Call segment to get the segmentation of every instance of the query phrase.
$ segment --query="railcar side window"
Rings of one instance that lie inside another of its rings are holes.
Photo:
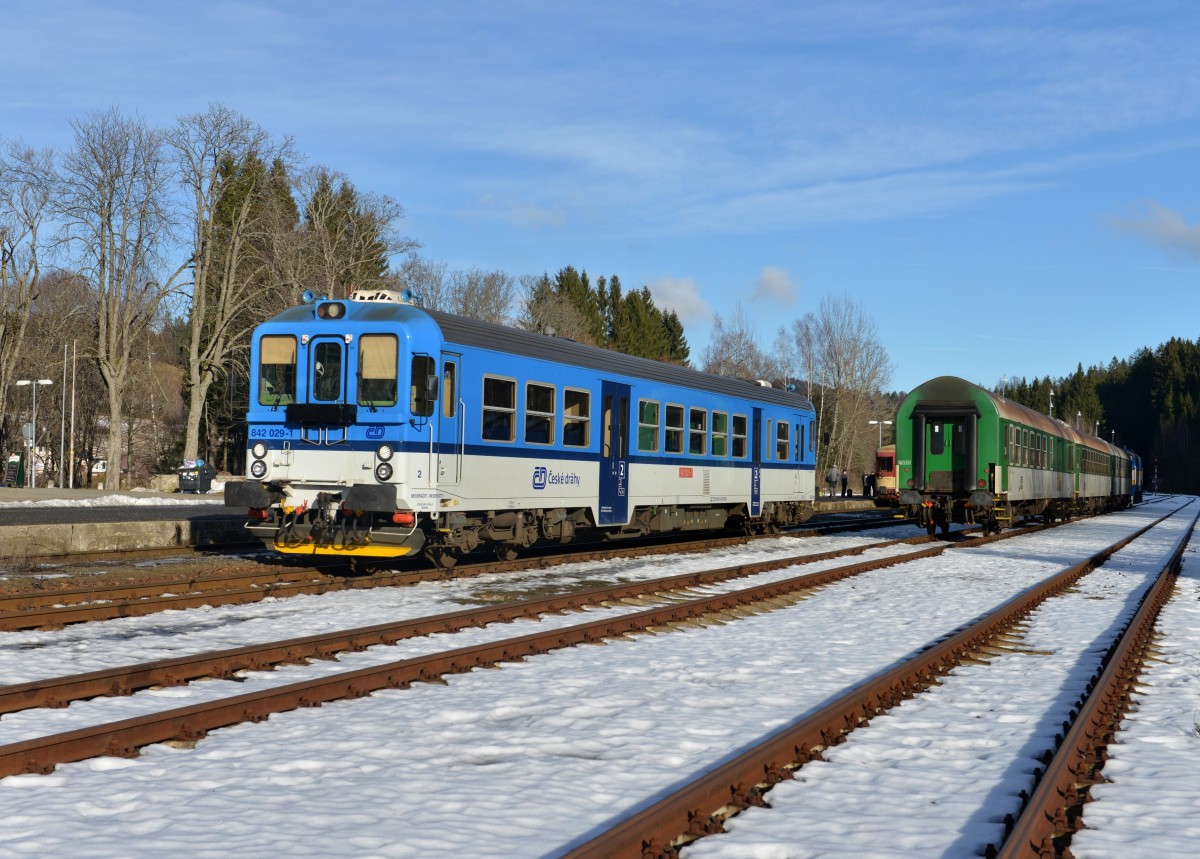
[[[572,389],[564,389],[563,439],[563,445],[585,447],[589,445],[590,407],[590,392]]]
[[[426,355],[414,355],[411,361],[410,390],[410,409],[413,415],[419,417],[428,417],[433,414],[438,388],[438,380],[436,374],[436,365],[433,357]]]
[[[815,453],[816,449],[815,442],[815,433],[814,422],[810,420],[808,423],[808,449],[809,453]]]
[[[644,400],[639,400],[638,413],[638,451],[657,452],[659,448],[659,402]]]
[[[483,384],[482,439],[490,441],[511,442],[515,440],[516,385],[515,380],[484,376]]]
[[[313,399],[326,402],[340,400],[342,393],[343,344],[339,341],[321,340],[316,343],[313,351],[312,378],[312,393]]]
[[[711,452],[713,456],[723,457],[727,455],[728,427],[728,417],[727,413],[713,411],[712,418]]]
[[[672,405],[667,405],[665,409],[665,453],[683,453],[684,425],[684,410],[682,406]]]
[[[357,400],[360,405],[372,407],[395,406],[397,402],[398,363],[398,342],[395,335],[366,334],[359,338],[358,392]]]
[[[525,442],[532,444],[553,444],[553,428],[555,421],[555,389],[551,386],[530,382],[526,387],[525,428]]]
[[[689,413],[689,453],[697,455],[704,455],[707,445],[708,413],[706,409],[690,408]]]
[[[774,448],[772,442],[774,435],[774,419],[767,419],[765,429],[765,433],[763,441],[763,458],[769,461],[772,457]]]
[[[787,461],[789,448],[789,438],[790,424],[786,421],[781,420],[777,423],[776,430],[776,459],[783,461]]]
[[[746,443],[747,435],[747,417],[743,415],[738,415],[734,414],[732,418],[732,456],[736,458],[745,458],[747,455],[747,447]]]
[[[259,391],[258,402],[263,405],[286,405],[296,401],[296,376],[297,344],[295,336],[285,335],[268,335],[261,338],[260,345]]]

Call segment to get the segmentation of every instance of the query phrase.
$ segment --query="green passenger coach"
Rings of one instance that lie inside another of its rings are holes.
[[[951,523],[982,524],[989,534],[1022,518],[1041,517],[1047,521],[1128,506],[1132,500],[1131,457],[1127,451],[954,376],[942,376],[920,385],[903,399],[896,416],[897,472],[900,505],[931,535],[939,525],[947,532]]]

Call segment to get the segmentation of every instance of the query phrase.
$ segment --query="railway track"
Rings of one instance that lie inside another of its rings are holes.
[[[764,797],[777,783],[795,777],[796,771],[906,699],[916,696],[954,668],[1017,636],[1016,625],[1050,597],[1062,593],[1117,552],[1178,511],[1172,512],[1020,595],[962,631],[931,646],[895,668],[771,734],[766,739],[638,813],[609,828],[564,855],[568,859],[653,859],[677,856],[682,845],[723,830],[723,822],[748,807],[765,805]],[[1087,787],[1099,781],[1105,751],[1130,703],[1130,691],[1146,656],[1157,612],[1169,597],[1189,535],[1200,516],[1198,512],[1134,616],[1109,650],[1102,667],[1081,690],[1070,719],[1041,758],[1044,766],[1035,771],[1035,786],[1016,815],[1007,815],[1004,843],[987,846],[986,857],[1068,857],[1070,834],[1081,826]]]
[[[436,681],[445,674],[471,670],[472,666],[519,660],[532,653],[546,652],[545,641],[557,636],[561,641],[557,646],[600,641],[629,634],[613,624],[625,618],[607,618],[603,620],[552,631],[545,636],[523,636],[442,652],[418,659],[399,660],[314,681],[281,685],[278,689],[247,694],[211,704],[180,708],[148,717],[154,724],[137,726],[129,719],[28,742],[55,749],[51,759],[76,760],[97,754],[135,755],[146,737],[165,737],[174,745],[187,747],[199,741],[214,727],[248,720],[257,721],[277,712],[299,706],[311,706],[339,698],[368,694],[375,688],[404,687],[414,683]],[[727,785],[724,795],[717,793],[723,809],[714,815],[689,814],[686,824],[693,832],[681,839],[678,832],[661,852],[644,855],[670,855],[701,830],[719,828],[722,819],[733,809],[762,802],[775,776],[786,778],[803,765],[803,759],[795,758],[778,770],[750,770],[757,781],[739,780],[737,794]],[[681,624],[729,621],[747,612],[765,611],[791,602],[806,592],[803,587],[788,594],[759,593],[758,600],[739,606],[715,602],[690,621],[672,613],[677,605],[658,605],[631,614],[658,613],[642,626],[656,632]],[[875,700],[865,700],[859,694],[858,709],[829,715],[830,725],[809,748],[808,759],[817,759],[855,731],[868,726],[871,718],[899,700],[882,696]],[[691,590],[704,584],[690,579],[693,574],[634,586],[620,595],[609,594],[609,600],[646,600],[645,584],[653,584],[654,600],[678,600],[681,605],[697,602]],[[1048,835],[1023,836],[1022,817],[1013,820],[1006,848],[1023,841],[1036,845],[1038,852],[1003,855],[1058,855],[1066,836],[1061,829]],[[956,653],[975,660],[992,649],[1007,646],[1012,633],[999,632],[982,643],[968,643]],[[900,689],[905,696],[916,694],[930,682],[936,682],[949,668],[949,663],[924,668],[912,690]],[[1056,817],[1071,823],[1078,820],[1078,808],[1063,812],[1028,811],[1031,820],[1039,815],[1051,821]],[[42,772],[55,765],[44,760],[37,766],[33,758],[26,757],[23,772]],[[500,620],[521,617],[522,604],[492,607],[510,612]],[[317,657],[296,651],[283,655],[282,662],[301,661]],[[550,612],[570,612],[574,606],[545,602],[544,609]],[[11,744],[0,752],[30,753],[29,744]],[[366,639],[347,640],[346,649],[355,650],[370,644]],[[615,855],[612,838],[606,836],[602,856]],[[462,612],[458,622],[462,628],[472,625],[471,612]],[[931,656],[954,640],[947,640],[920,655]],[[651,838],[643,843],[643,850],[660,848]],[[218,719],[218,704],[233,708]],[[996,538],[974,541],[962,540],[962,545],[978,545]],[[1042,781],[1047,785],[1054,767],[1052,763]],[[954,547],[943,542],[935,547],[946,552]],[[672,579],[681,590],[667,590]],[[1028,804],[1036,810],[1037,793]],[[902,559],[909,560],[920,555],[912,552]],[[808,590],[820,586],[820,582],[810,582]],[[325,650],[325,656],[337,651],[337,647]],[[997,843],[988,855],[994,855],[1000,847]],[[129,734],[130,730],[150,732],[146,734]],[[720,600],[722,594],[702,598]],[[1077,779],[1080,769],[1076,766],[1072,777]],[[1020,535],[1006,533],[1001,540]],[[1115,545],[1099,556],[1116,551]],[[1062,746],[1071,745],[1070,734]],[[1052,795],[1057,792],[1053,787],[1045,788]],[[1076,722],[1089,718],[1083,713]],[[215,668],[213,676],[222,672]]]
[[[695,540],[602,545],[565,552],[541,552],[512,561],[495,561],[461,565],[449,570],[431,567],[397,570],[378,570],[368,575],[349,574],[344,564],[329,563],[319,567],[288,566],[273,558],[259,571],[209,575],[104,586],[0,593],[0,631],[60,627],[70,624],[148,615],[159,611],[254,603],[264,599],[328,593],[344,590],[404,586],[425,582],[535,569],[561,564],[668,553],[698,552],[744,544],[753,538],[739,535]],[[877,528],[897,524],[896,519],[880,519],[859,523],[833,523],[792,532],[795,537]]]
[[[181,709],[0,746],[0,776],[29,772],[47,772],[58,764],[100,755],[132,755],[143,745],[171,740],[191,742],[215,728],[265,718],[271,714],[339,699],[358,697],[379,689],[400,687],[564,647],[720,617],[728,619],[743,611],[758,611],[790,602],[830,583],[876,569],[935,556],[953,548],[976,546],[1020,536],[1027,531],[946,541],[923,535],[831,552],[793,556],[617,586],[609,586],[380,625],[0,687],[0,714],[41,707],[61,707],[82,699],[130,694],[144,688],[175,685],[206,677],[230,677],[239,672],[315,660],[415,637],[567,612],[587,607],[653,601],[654,607],[601,620],[396,662]],[[694,597],[693,590],[795,566],[829,561],[897,545],[913,546],[913,551],[845,565],[713,595]]]

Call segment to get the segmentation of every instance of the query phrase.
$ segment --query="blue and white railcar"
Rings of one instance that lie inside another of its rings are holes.
[[[252,337],[247,479],[226,484],[226,505],[249,508],[248,529],[280,552],[331,554],[352,558],[398,557],[421,551],[443,566],[482,545],[507,558],[538,541],[566,542],[589,531],[617,537],[729,528],[764,531],[804,521],[813,514],[815,446],[812,404],[794,392],[629,356],[556,338],[422,309],[381,290],[292,308],[257,327]]]

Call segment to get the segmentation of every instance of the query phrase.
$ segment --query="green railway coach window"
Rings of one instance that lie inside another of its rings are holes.
[[[788,460],[790,423],[782,420],[777,423],[776,430],[776,458],[782,461]]]
[[[745,458],[747,455],[747,417],[743,415],[738,415],[734,414],[732,418],[732,456],[736,458]]]
[[[941,455],[944,451],[944,439],[943,424],[936,422],[930,424],[931,434],[929,444],[929,450],[932,455]]]
[[[708,411],[701,408],[690,408],[689,413],[689,454],[704,455],[707,447]]]
[[[638,411],[638,447],[639,451],[655,452],[659,451],[660,421],[659,411],[660,407],[658,402],[640,399]]]
[[[259,404],[273,406],[286,405],[296,401],[296,382],[297,342],[295,337],[290,335],[269,335],[261,337],[260,346],[259,388],[258,400]]]
[[[965,439],[964,426],[960,423],[946,425],[953,426],[951,444],[952,442],[952,453],[960,455],[965,454]]]
[[[555,390],[553,386],[532,382],[528,382],[526,388],[525,423],[525,442],[531,444],[553,444],[553,429],[555,422]]]
[[[394,334],[364,334],[359,338],[358,347],[359,364],[358,369],[358,404],[373,408],[395,406],[397,402],[398,376],[398,340]]]
[[[483,384],[482,438],[488,441],[511,442],[515,440],[516,384],[515,380],[484,376]]]
[[[684,410],[682,406],[668,404],[665,408],[665,453],[683,453],[684,440]]]
[[[724,457],[728,452],[727,444],[728,440],[728,414],[714,411],[712,415],[712,425],[711,452],[713,456]]]
[[[590,411],[590,392],[569,388],[564,390],[563,442],[564,446],[588,447],[589,443]]]

